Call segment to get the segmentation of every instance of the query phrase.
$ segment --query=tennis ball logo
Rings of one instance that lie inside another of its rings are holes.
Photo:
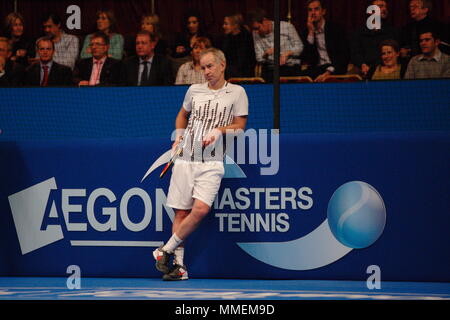
[[[350,248],[364,248],[369,246],[375,242],[381,235],[384,229],[386,221],[386,210],[383,200],[377,190],[367,183],[359,181],[353,181],[344,184],[335,191],[329,202],[327,213],[329,226],[333,234],[339,242]]]

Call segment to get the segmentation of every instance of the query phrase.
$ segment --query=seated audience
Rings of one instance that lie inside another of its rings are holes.
[[[63,31],[61,27],[61,19],[55,14],[49,14],[44,17],[43,22],[43,26],[45,35],[53,40],[55,49],[53,60],[58,63],[69,67],[73,70],[76,61],[78,57],[79,49],[79,41],[77,37],[73,35],[68,34]]]
[[[225,55],[227,63],[225,74],[226,78],[239,77],[255,77],[255,71],[256,59],[252,35],[247,29],[243,27],[243,18],[241,14],[235,14],[233,15],[225,16],[223,26],[225,36],[222,42],[221,48]]]
[[[416,79],[439,78],[450,78],[450,56],[443,53],[438,48],[440,41],[436,31],[422,30],[419,36],[419,43],[422,53],[412,58],[409,63],[405,75],[405,79]]]
[[[25,67],[22,65],[12,60],[11,61],[12,50],[12,46],[8,39],[4,37],[0,37],[0,87],[20,86],[22,84],[25,72]]]
[[[12,12],[6,16],[5,21],[6,36],[10,41],[12,45],[12,55],[10,59],[26,67],[29,65],[29,58],[35,58],[35,44],[33,40],[25,36],[24,31],[24,26],[25,24],[23,16],[19,13]]]
[[[446,39],[446,33],[444,25],[431,17],[432,4],[432,0],[410,0],[409,5],[410,16],[413,21],[409,23],[402,29],[401,36],[401,57],[407,60],[421,53],[421,47],[419,43],[418,35],[424,30],[439,30],[442,39]]]
[[[168,85],[172,85],[173,83],[170,61],[165,56],[157,54],[154,51],[157,39],[155,35],[147,31],[140,31],[136,37],[136,52],[137,56],[132,57],[125,61],[126,79],[127,85],[132,86],[145,86]]]
[[[398,42],[394,40],[384,40],[380,45],[381,64],[376,66],[372,67],[368,73],[367,78],[373,80],[395,80],[402,79],[404,75],[404,69],[399,62],[400,50]]]
[[[372,0],[368,3],[371,5],[376,5],[380,8],[381,18],[381,29],[369,29],[366,22],[352,34],[350,47],[351,51],[351,62],[355,68],[351,73],[356,73],[365,77],[371,68],[381,63],[379,52],[380,43],[386,40],[391,39],[399,41],[400,33],[398,29],[393,27],[388,21],[389,11],[387,0]]]
[[[55,50],[54,41],[49,37],[44,37],[37,40],[36,47],[40,62],[30,65],[26,71],[24,83],[27,86],[40,86],[44,87],[51,86],[69,86],[73,85],[72,78],[72,72],[70,68],[54,61],[53,62],[53,57]]]
[[[301,74],[309,76],[317,82],[323,81],[327,75],[341,75],[346,73],[349,60],[349,52],[344,31],[342,27],[335,23],[326,19],[327,10],[323,0],[309,0],[307,3],[307,10],[308,14],[307,21],[307,28],[303,35],[305,42],[305,49],[302,56],[310,67]]]
[[[110,45],[109,46],[108,57],[113,58],[120,61],[123,57],[124,51],[124,39],[121,34],[117,33],[116,20],[114,15],[112,11],[108,10],[102,10],[97,12],[97,30],[109,36],[110,40],[109,41]],[[80,58],[91,58],[92,54],[90,45],[92,36],[91,34],[86,37],[80,54]]]
[[[211,42],[208,38],[202,37],[198,37],[194,43],[193,47],[191,52],[192,60],[185,63],[180,67],[177,73],[175,84],[178,85],[195,84],[202,83],[206,82],[203,72],[200,65],[200,53],[204,50],[211,47]]]
[[[273,82],[274,56],[274,22],[268,18],[266,12],[261,9],[255,9],[249,12],[249,24],[253,31],[253,36],[256,60],[262,65],[262,76],[266,82]],[[294,26],[288,22],[280,21],[280,58],[277,62],[280,66],[280,76],[298,76],[300,72],[300,56],[303,50],[303,44]]]
[[[74,79],[76,84],[80,86],[112,86],[116,85],[119,86],[124,84],[124,67],[122,61],[109,57],[108,55],[110,43],[110,37],[102,32],[98,32],[91,35],[89,48],[92,54],[92,58],[86,58],[77,61],[74,73]]]

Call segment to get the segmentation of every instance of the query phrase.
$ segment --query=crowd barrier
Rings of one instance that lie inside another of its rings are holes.
[[[166,87],[62,88],[30,88],[0,89],[0,93],[2,97],[0,117],[0,141],[10,141],[36,139],[148,137],[169,137],[174,127],[175,118],[181,106],[187,86]],[[280,125],[282,133],[332,133],[421,131],[450,130],[450,101],[449,80],[426,80],[406,81],[399,81],[347,83],[305,84],[282,84],[280,90]],[[249,117],[247,127],[257,129],[272,128],[274,115],[273,105],[274,99],[272,85],[244,85],[249,99]]]
[[[281,86],[281,135],[271,131],[273,119],[273,91],[270,85],[245,85],[250,102],[249,129],[259,139],[268,133],[267,148],[259,140],[250,158],[248,138],[243,161],[227,162],[225,178],[211,212],[187,242],[185,259],[191,277],[205,278],[312,279],[366,280],[373,268],[379,268],[382,280],[405,281],[450,281],[449,218],[450,162],[450,95],[447,80],[312,84],[285,84]],[[115,277],[159,277],[150,252],[170,236],[173,210],[165,206],[170,175],[159,180],[160,166],[142,181],[149,167],[169,150],[174,122],[187,86],[152,88],[27,88],[1,89],[0,142],[0,276],[65,276],[68,266],[79,265],[82,276]]]

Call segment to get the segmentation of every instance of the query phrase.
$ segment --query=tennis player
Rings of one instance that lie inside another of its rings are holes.
[[[167,199],[167,206],[174,208],[175,214],[172,229],[172,236],[168,241],[153,252],[156,263],[156,268],[163,273],[163,280],[188,280],[188,272],[184,262],[184,242],[191,233],[196,230],[202,220],[209,212],[212,204],[218,192],[224,172],[223,156],[224,150],[222,143],[225,134],[233,134],[245,129],[248,112],[248,98],[243,87],[227,82],[224,77],[226,62],[223,52],[214,48],[209,48],[201,52],[200,64],[205,76],[206,82],[202,84],[194,84],[189,87],[175,122],[176,134],[173,150],[179,146],[183,148],[182,156],[176,160],[173,169]]]

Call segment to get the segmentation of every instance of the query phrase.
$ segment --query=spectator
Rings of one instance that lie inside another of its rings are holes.
[[[11,61],[12,49],[12,45],[6,37],[0,37],[0,87],[18,86],[22,85],[23,78],[25,73],[25,67],[22,65],[12,60]]]
[[[418,36],[425,30],[438,30],[442,33],[441,35],[445,40],[446,34],[444,25],[437,21],[431,18],[432,3],[431,0],[410,0],[409,5],[410,17],[414,20],[402,29],[401,36],[401,57],[407,60],[421,53],[421,48],[419,43]]]
[[[110,45],[109,46],[108,57],[113,58],[120,61],[123,57],[124,49],[124,39],[121,34],[117,33],[116,20],[114,15],[112,11],[108,10],[102,10],[97,12],[97,30],[109,36],[110,40],[109,41]],[[82,50],[80,56],[81,59],[87,58],[91,58],[92,54],[90,45],[92,36],[92,33],[85,38]]]
[[[391,39],[399,41],[400,37],[400,33],[398,29],[394,28],[388,21],[389,11],[387,0],[372,0],[368,3],[371,5],[376,5],[380,8],[381,18],[381,29],[369,29],[366,22],[365,24],[354,32],[351,38],[351,43],[350,47],[351,51],[351,62],[356,68],[350,72],[366,76],[370,69],[375,66],[381,64],[379,49],[381,43],[385,40]]]
[[[171,54],[173,58],[180,58],[189,57],[193,44],[198,37],[207,37],[208,39],[212,39],[210,35],[206,31],[206,27],[204,22],[200,14],[194,10],[190,10],[184,16],[182,28],[182,32],[177,34],[174,41]]]
[[[402,79],[404,75],[404,69],[399,62],[400,50],[399,45],[397,41],[388,39],[383,41],[380,45],[381,64],[373,67],[371,69],[368,73],[368,79],[375,80],[395,80]]]
[[[346,74],[349,60],[349,51],[344,30],[337,24],[326,19],[327,10],[323,0],[309,0],[307,3],[307,10],[308,14],[307,21],[307,29],[303,35],[305,42],[304,58],[309,66],[304,74],[309,76],[317,82],[323,81],[327,75],[338,74]]]
[[[221,48],[225,55],[227,63],[227,66],[225,74],[227,79],[233,77],[253,77],[255,74],[255,70],[256,60],[253,40],[251,35],[246,28],[243,27],[243,18],[241,14],[235,14],[233,15],[225,16],[223,26],[225,37],[222,43]]]
[[[160,30],[159,21],[160,21],[158,15],[154,14],[147,14],[142,16],[141,20],[140,29],[139,31],[147,31],[154,34],[155,36],[156,45],[154,49],[154,53],[160,55],[167,55],[169,51],[167,42],[165,40]],[[135,54],[136,42],[135,44],[136,39],[136,35],[135,35],[126,38],[128,39],[125,42],[125,51],[127,54],[127,56],[132,56]]]
[[[26,86],[40,86],[44,87],[49,86],[69,86],[73,85],[72,80],[72,73],[71,68],[53,61],[53,57],[55,52],[55,46],[52,38],[48,37],[44,37],[37,40],[36,48],[39,58],[39,62],[29,66],[26,72],[24,82]]]
[[[255,9],[249,13],[249,21],[253,31],[253,36],[256,58],[257,62],[262,64],[262,76],[266,82],[272,82],[273,78],[274,58],[274,22],[268,19],[265,11],[261,9]],[[280,76],[295,76],[300,74],[300,56],[303,50],[303,44],[294,26],[284,21],[280,21],[280,60],[276,62],[280,64]]]
[[[79,41],[77,37],[73,35],[66,34],[61,28],[61,19],[55,14],[49,14],[44,17],[43,22],[43,26],[45,35],[53,40],[55,49],[53,60],[58,63],[70,67],[73,71],[79,52]]]
[[[160,55],[167,55],[168,51],[168,45],[163,36],[160,29],[159,18],[156,14],[151,14],[147,15],[144,15],[141,20],[141,31],[147,31],[154,34],[155,36],[156,45],[154,49],[155,54]]]
[[[439,37],[435,31],[425,30],[423,29],[419,35],[419,43],[422,53],[412,58],[409,62],[405,76],[405,79],[416,79],[439,78],[450,78],[450,56],[441,52],[438,47],[440,42]]]
[[[187,62],[182,65],[179,69],[177,75],[175,84],[178,85],[194,84],[198,84],[206,82],[203,72],[200,65],[200,56],[202,51],[206,49],[212,47],[211,42],[208,38],[202,37],[198,37],[194,43],[191,53],[192,61]]]
[[[155,35],[147,31],[142,31],[137,34],[135,44],[136,42],[136,52],[137,56],[129,58],[125,63],[127,78],[127,85],[136,86],[172,85],[173,83],[170,61],[165,56],[157,54],[154,51],[157,39]]]
[[[91,35],[89,47],[92,54],[92,58],[87,58],[77,61],[74,73],[74,82],[80,86],[99,86],[124,85],[124,68],[123,63],[119,60],[109,57],[108,54],[110,47],[110,37],[102,32],[98,32]]]
[[[25,24],[23,16],[19,13],[14,12],[7,15],[5,19],[5,23],[6,35],[9,39],[12,45],[12,53],[11,60],[21,64],[26,67],[29,63],[28,59],[35,57],[35,45],[33,41],[25,36],[24,31],[24,26]]]

